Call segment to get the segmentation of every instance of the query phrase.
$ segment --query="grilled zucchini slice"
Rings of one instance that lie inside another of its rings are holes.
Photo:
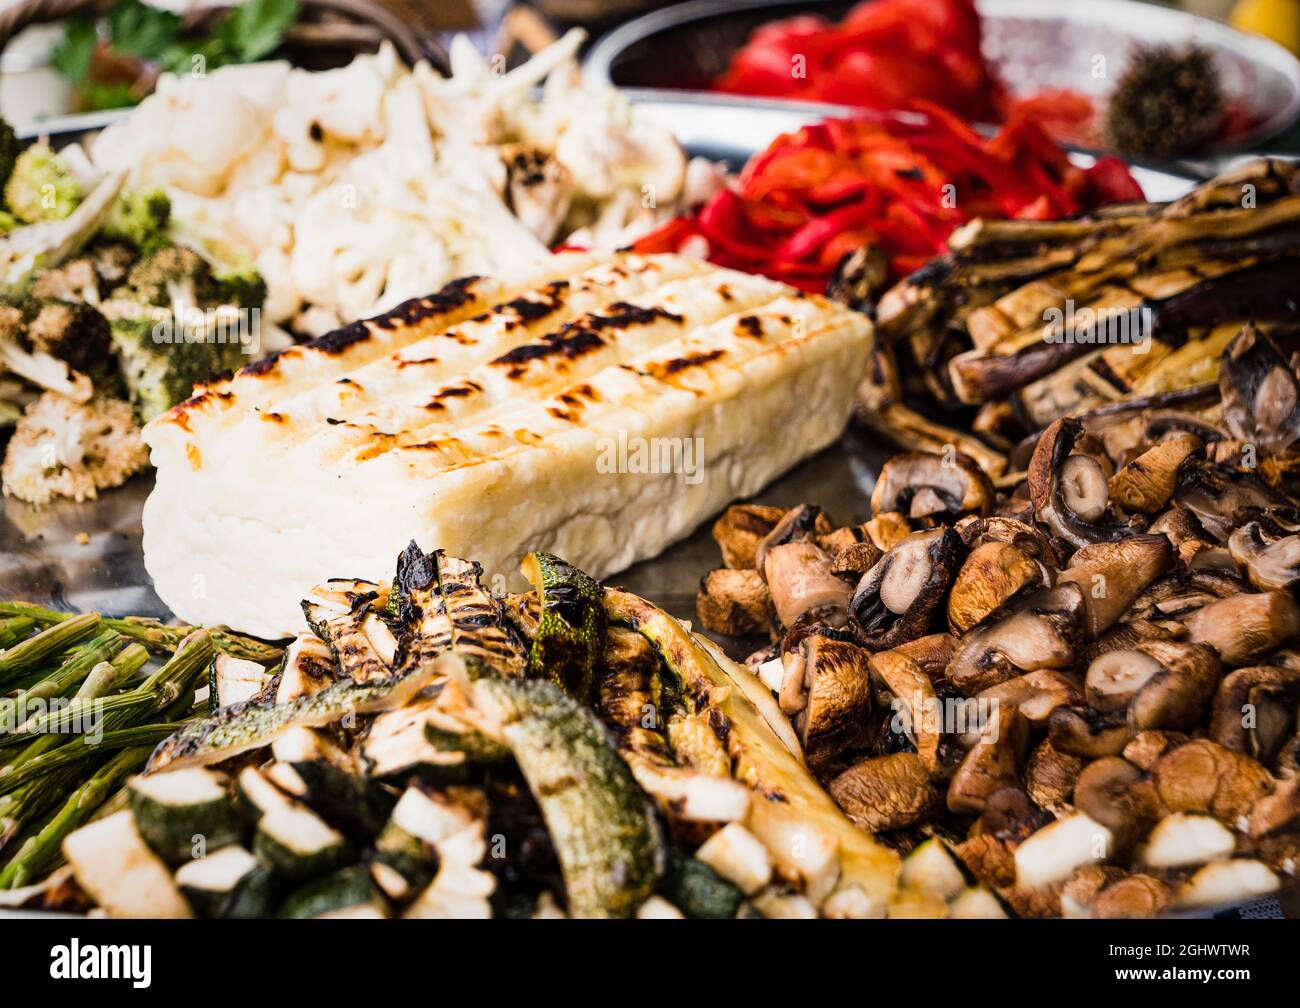
[[[78,883],[110,917],[172,919],[192,917],[191,909],[177,888],[167,867],[150,849],[137,830],[133,815],[129,810],[123,810],[73,832],[64,840],[63,851],[72,867]]]
[[[205,857],[195,859],[180,867],[175,874],[175,883],[196,912],[202,917],[249,919],[266,917],[273,908],[271,871],[242,846],[231,844]]]
[[[708,919],[726,919],[735,917],[743,901],[743,895],[739,889],[724,879],[708,865],[673,848],[669,855],[668,868],[658,890],[667,900],[689,918]]]
[[[251,700],[264,690],[272,677],[259,663],[218,653],[209,666],[209,694],[211,709],[215,709]]]
[[[437,845],[447,838],[471,825],[474,819],[464,806],[454,801],[440,800],[441,796],[414,784],[404,792],[394,808],[392,816],[376,840],[372,873],[380,886],[392,899],[403,899],[419,891],[432,880],[438,864]]]
[[[219,774],[200,766],[175,771],[135,777],[128,783],[128,802],[140,834],[155,853],[169,864],[178,864],[239,841],[241,837],[241,824],[228,793],[225,779]]]
[[[284,794],[256,768],[248,767],[243,770],[238,779],[240,793],[257,820],[252,851],[273,869],[277,876],[293,880],[301,880],[330,871],[347,862],[351,854],[350,846],[345,837],[305,806]]]
[[[289,895],[281,906],[278,916],[292,919],[321,918],[384,918],[388,916],[388,910],[365,865],[352,865],[324,877],[307,882]]]
[[[536,591],[541,606],[538,626],[529,651],[528,676],[549,679],[570,696],[584,703],[591,700],[595,670],[604,652],[607,622],[601,585],[584,572],[548,553],[534,552],[526,555],[521,564],[522,573]]]

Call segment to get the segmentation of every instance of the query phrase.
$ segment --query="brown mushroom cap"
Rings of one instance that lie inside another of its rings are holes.
[[[1145,588],[1171,567],[1173,562],[1173,550],[1168,538],[1158,535],[1134,534],[1121,541],[1095,544],[1078,551],[1071,560],[1069,567],[1058,575],[1057,584],[1076,583],[1082,590],[1086,618],[1085,628],[1088,639],[1095,640],[1123,616]]]
[[[862,740],[871,728],[872,689],[868,666],[868,653],[854,645],[814,634],[804,638],[797,649],[784,656],[785,669],[780,696],[781,710],[791,717],[804,749],[805,758],[814,773],[820,772],[839,754]]]
[[[1047,568],[1013,545],[1001,542],[986,542],[974,548],[959,571],[950,592],[947,611],[949,626],[955,634],[963,634],[1023,592],[1050,585]]]
[[[758,545],[772,530],[786,513],[786,509],[756,504],[736,504],[727,508],[712,527],[712,535],[722,551],[724,566],[735,569],[757,569],[755,557]]]
[[[898,512],[887,512],[876,515],[862,526],[872,544],[882,551],[887,551],[912,534],[913,530],[905,515]]]
[[[1073,665],[1080,646],[1083,605],[1078,585],[1067,585],[1041,591],[1027,599],[1006,616],[976,628],[961,639],[947,671],[948,680],[962,693],[973,694],[1031,671],[1042,669],[1066,669]]]
[[[1187,460],[1204,447],[1200,439],[1192,434],[1180,432],[1171,435],[1148,449],[1123,467],[1109,482],[1109,496],[1123,508],[1153,516],[1163,509],[1173,496],[1180,471]]]
[[[1138,873],[1128,876],[1105,887],[1091,903],[1091,914],[1098,919],[1153,918],[1167,908],[1173,899],[1173,893],[1165,882],[1150,875]]]
[[[811,541],[778,544],[766,551],[764,574],[779,624],[783,627],[791,626],[806,613],[816,613],[830,623],[842,624],[846,615],[850,594],[849,586],[832,572],[830,558]]]
[[[1040,669],[996,685],[977,694],[977,699],[986,704],[1013,707],[1035,726],[1045,723],[1053,710],[1059,706],[1078,704],[1084,698],[1074,673],[1049,669]]]
[[[1077,809],[1108,828],[1115,838],[1117,851],[1127,850],[1142,836],[1146,834],[1160,816],[1160,809],[1154,786],[1142,770],[1117,755],[1098,759],[1088,764],[1078,776],[1073,795],[1073,803]]]
[[[822,513],[820,508],[814,505],[801,504],[784,513],[774,526],[755,546],[754,567],[761,572],[766,571],[766,560],[768,552],[777,546],[811,541],[818,533],[832,531],[829,522]]]
[[[1241,666],[1260,658],[1300,633],[1300,607],[1292,595],[1282,592],[1265,592],[1257,594],[1239,594],[1210,603],[1187,616],[1183,621],[1187,628],[1189,640],[1213,646],[1219,653],[1224,664],[1231,667]]]
[[[1082,431],[1082,424],[1074,418],[1060,418],[1045,429],[1036,446],[1028,470],[1028,488],[1037,516],[1051,531],[1077,547],[1099,542],[1116,542],[1133,534],[1135,529],[1127,524],[1103,521],[1110,497],[1104,471],[1096,461],[1086,456],[1070,454]]]
[[[1160,802],[1167,812],[1208,813],[1231,827],[1250,812],[1256,801],[1273,790],[1274,784],[1268,772],[1257,762],[1249,757],[1225,748],[1207,739],[1196,739],[1169,751],[1156,760],[1150,771]]]
[[[1099,711],[1127,711],[1130,722],[1135,729],[1186,729],[1196,726],[1219,679],[1220,664],[1213,650],[1207,646],[1160,640],[1145,640],[1136,644],[1133,649],[1112,651],[1097,657],[1089,667],[1086,679],[1086,693],[1089,704]]]
[[[766,583],[757,571],[750,569],[722,569],[712,570],[701,579],[696,599],[696,610],[702,626],[713,633],[729,636],[743,636],[769,632],[771,599]]]
[[[1183,733],[1159,730],[1144,730],[1136,735],[1124,748],[1121,754],[1125,759],[1144,770],[1150,770],[1158,758],[1168,751],[1189,741],[1188,736]]]
[[[1118,755],[1136,734],[1123,714],[1106,714],[1084,706],[1058,706],[1048,718],[1048,739],[1058,751],[1090,759]]]
[[[957,638],[950,634],[939,633],[924,636],[903,643],[891,650],[914,661],[934,682],[942,678],[957,646]]]
[[[872,650],[886,650],[929,631],[932,616],[953,577],[963,549],[960,538],[946,525],[936,529],[915,533],[895,546],[859,581],[850,601],[852,624],[863,644]]]
[[[932,785],[925,765],[917,754],[904,752],[868,759],[849,768],[830,781],[828,791],[847,816],[859,827],[872,832],[905,828],[924,821],[932,815],[939,803],[938,794]]]
[[[1214,697],[1211,714],[1209,737],[1225,748],[1248,754],[1267,766],[1271,765],[1286,741],[1296,734],[1297,708],[1300,704],[1300,670],[1273,666],[1256,666],[1237,670],[1224,677]]]
[[[1274,539],[1266,539],[1260,522],[1252,521],[1235,530],[1228,539],[1228,550],[1233,561],[1243,569],[1252,584],[1262,591],[1293,591],[1300,583],[1300,533]]]
[[[947,456],[926,452],[908,452],[893,457],[883,466],[873,490],[871,503],[873,515],[895,512],[907,514],[912,521],[951,522],[966,514],[987,515],[991,510],[994,498],[993,487],[987,475],[971,458],[957,451]]]
[[[1058,549],[1059,541],[1055,542],[1035,525],[1011,516],[997,514],[986,517],[967,516],[954,526],[968,548],[972,550],[985,543],[998,542],[1014,546],[1030,557],[1055,566],[1063,566],[1069,555],[1068,550]]]
[[[997,706],[979,740],[966,755],[952,777],[947,794],[947,808],[955,814],[981,814],[989,797],[995,791],[1018,784],[1029,741],[1029,721],[1012,706]]]
[[[939,717],[937,697],[930,678],[919,665],[895,649],[872,655],[868,666],[874,682],[881,707],[891,710],[903,729],[903,733],[911,740],[928,772],[936,777],[945,775],[948,769],[947,754],[944,750],[943,724]]]
[[[832,553],[832,569],[834,573],[851,580],[855,583],[882,558],[884,552],[870,542],[855,542]]]
[[[1087,763],[1083,758],[1060,752],[1053,747],[1049,741],[1043,740],[1032,752],[1027,763],[1024,776],[1026,790],[1035,803],[1048,811],[1060,814],[1072,810],[1073,792],[1078,776]]]

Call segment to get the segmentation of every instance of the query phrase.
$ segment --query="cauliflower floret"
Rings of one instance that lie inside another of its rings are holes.
[[[44,505],[57,496],[79,501],[95,500],[100,490],[116,487],[148,464],[148,451],[129,403],[101,396],[81,404],[49,391],[27,407],[11,438],[2,471],[4,493],[35,505]]]

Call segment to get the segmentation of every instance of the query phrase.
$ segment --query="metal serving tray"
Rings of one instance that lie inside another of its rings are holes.
[[[155,593],[143,565],[140,514],[153,484],[153,474],[143,474],[89,503],[60,502],[38,510],[6,496],[0,506],[0,599],[26,599],[62,609],[171,618],[171,614]],[[845,114],[838,107],[729,99],[662,91],[635,91],[630,96],[644,113],[672,127],[690,153],[725,161],[735,167],[780,134],[829,114]],[[784,506],[816,501],[839,523],[857,523],[870,517],[869,499],[879,467],[894,452],[871,435],[851,426],[833,446],[809,459],[764,489],[754,500]],[[653,601],[680,618],[694,619],[695,593],[700,576],[721,562],[707,523],[659,556],[608,579]],[[1150,199],[1174,199],[1192,187],[1189,179],[1141,169],[1136,173]],[[746,641],[720,642],[738,658],[747,651]],[[0,911],[0,918],[48,915]],[[1265,915],[1277,916],[1276,901],[1267,901]]]

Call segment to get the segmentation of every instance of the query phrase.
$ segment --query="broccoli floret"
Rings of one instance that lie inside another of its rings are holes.
[[[88,376],[96,388],[102,390],[115,379],[117,370],[108,320],[92,305],[49,301],[42,306],[27,326],[27,337],[34,351],[46,353],[63,361],[77,371]]]
[[[79,258],[67,262],[60,266],[40,271],[33,277],[29,296],[38,302],[57,301],[96,304],[100,296],[100,278],[91,259]]]
[[[42,388],[59,393],[78,402],[83,402],[91,397],[93,389],[89,378],[71,367],[64,361],[36,348],[29,351],[22,344],[27,335],[27,322],[21,309],[11,304],[0,304],[0,371],[8,371]]]
[[[142,420],[147,422],[192,394],[195,385],[225,371],[234,371],[246,362],[242,345],[236,340],[221,342],[214,333],[207,339],[195,340],[192,333],[173,325],[171,313],[166,309],[143,304],[135,300],[122,299],[105,302],[101,307],[111,321],[111,338],[130,397]]]
[[[232,305],[246,310],[261,309],[266,299],[267,285],[261,274],[251,265],[216,273],[214,277],[217,295],[221,303]]]
[[[167,244],[166,230],[170,219],[171,206],[169,197],[161,189],[127,191],[118,197],[111,208],[109,216],[100,232],[103,237],[113,240],[126,242],[147,255],[160,249]]]
[[[16,217],[27,223],[64,220],[76,209],[84,194],[80,185],[66,161],[46,144],[37,144],[27,148],[18,155],[11,175],[4,188],[4,196],[9,209]]]
[[[148,451],[129,405],[121,400],[98,396],[82,404],[58,395],[46,393],[28,407],[16,427],[3,464],[4,493],[40,506],[55,497],[66,497],[78,501],[95,499],[100,490],[118,486],[148,464]]]
[[[215,288],[207,263],[194,251],[180,246],[168,245],[142,258],[128,273],[126,285],[130,294],[142,303],[171,310],[176,317],[183,319],[192,308],[202,309],[214,300]]]
[[[0,117],[0,192],[3,190],[13,172],[15,164],[21,150],[21,142],[17,137],[13,128],[6,120]],[[11,229],[12,225],[2,229],[6,231]]]

